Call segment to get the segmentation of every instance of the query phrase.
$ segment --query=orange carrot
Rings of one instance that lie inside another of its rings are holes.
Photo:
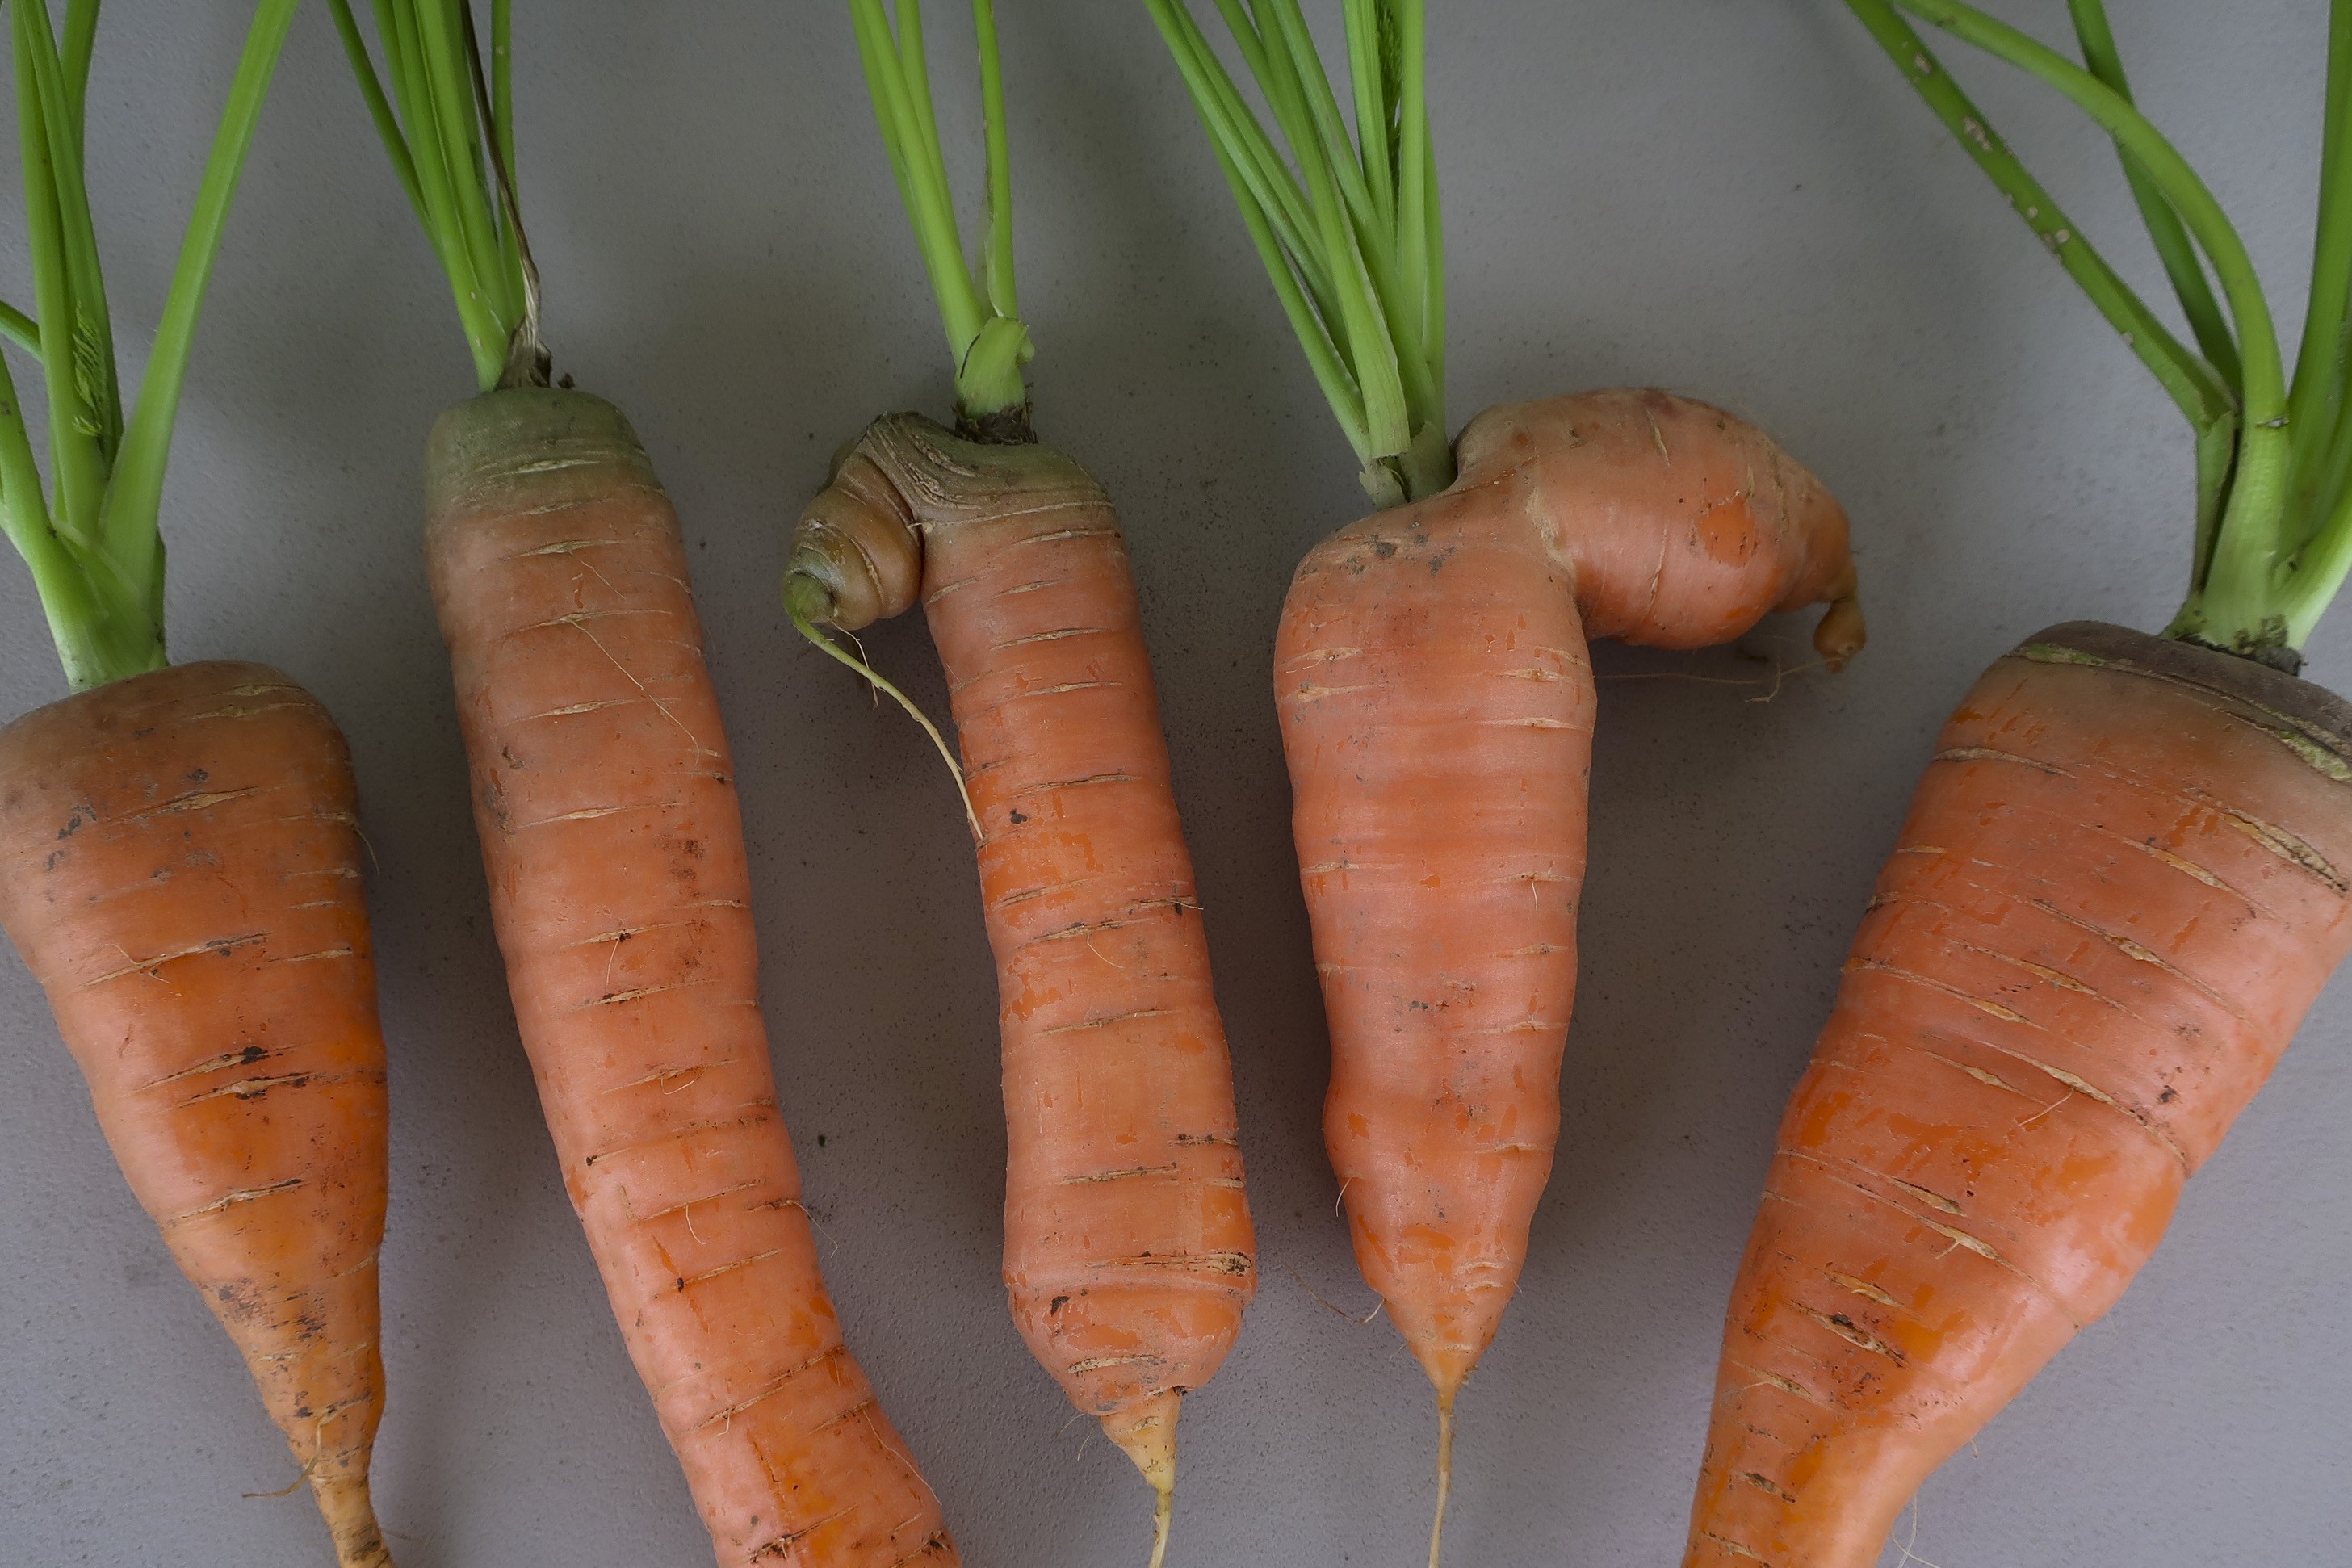
[[[2207,188],[2130,100],[2116,42],[2096,3],[2071,6],[2084,66],[1957,0],[1899,0],[1899,5],[2043,79],[2111,133],[2199,349],[2178,342],[2040,187],[1889,0],[1848,0],[1889,58],[2181,405],[2196,431],[2200,508],[2189,597],[2162,638],[2090,622],[2054,626],[1994,663],[1948,719],[1850,953],[1835,1008],[1784,1116],[1761,1207],[1733,1292],[1685,1563],[1712,1568],[1865,1568],[1923,1478],[2002,1408],[2075,1332],[2111,1308],[2160,1240],[2183,1188],[2262,1084],[2352,937],[2352,706],[2295,678],[2303,643],[2352,568],[2352,426],[2342,420],[2342,345],[2352,289],[2352,7],[2334,9],[2319,238],[2302,360],[2291,383],[2247,251]]]
[[[370,1503],[367,1465],[383,1404],[376,1266],[385,1212],[384,1048],[378,1024],[352,775],[345,742],[321,705],[280,673],[255,664],[195,663],[116,681],[35,711],[0,731],[0,923],[46,991],[117,1161],[181,1267],[238,1348],[319,1502],[344,1568],[390,1564]]]
[[[263,0],[256,10],[211,149],[135,406],[125,413],[83,161],[85,94],[98,9],[72,7],[61,44],[46,5],[7,8],[37,323],[10,307],[4,336],[37,360],[47,395],[49,475],[38,468],[12,371],[0,359],[0,528],[26,562],[74,694],[0,729],[0,922],[46,993],[119,1165],[183,1270],[233,1340],[301,1470],[329,1529],[341,1568],[392,1568],[369,1494],[368,1464],[383,1403],[376,1267],[386,1207],[385,1082],[349,751],[325,710],[285,675],[252,663],[166,664],[160,510],[165,467],[202,300],[296,0]]]
[[[1763,1205],[1734,1291],[1686,1563],[1867,1568],[1920,1480],[1983,1426],[2075,1332],[2111,1307],[2164,1234],[2182,1188],[2262,1084],[2352,937],[2352,704],[2255,663],[2112,626],[2083,622],[2046,630],[1993,665],[1948,721],[1847,962],[1836,1007],[1783,1119]]]
[[[556,1153],[625,1341],[682,1467],[721,1568],[901,1568],[958,1562],[937,1500],[848,1350],[822,1279],[761,1016],[749,871],[726,735],[709,672],[676,515],[635,434],[612,404],[550,384],[538,288],[509,163],[513,143],[504,35],[495,32],[495,87],[467,13],[402,0],[377,7],[392,92],[385,93],[348,0],[332,0],[339,32],[387,148],[446,269],[484,392],[442,415],[428,441],[426,559],[438,619],[451,658],[496,933]]]
[[[1023,368],[1033,352],[1014,289],[1004,98],[992,0],[972,0],[984,123],[988,232],[976,278],[956,231],[916,0],[848,0],[878,125],[926,264],[955,364],[958,433],[908,414],[873,423],[803,516],[786,573],[785,605],[798,629],[909,707],[902,694],[823,637],[821,624],[848,632],[922,603],[944,668],[963,761],[958,778],[976,840],[985,925],[997,963],[1008,1154],[1003,1274],[1016,1326],[1077,1409],[1093,1415],[1156,1490],[1152,1568],[1170,1545],[1181,1402],[1213,1376],[1234,1343],[1256,1279],[1231,1073],[1129,563],[1108,497],[1076,462],[1035,442]]]
[[[1294,830],[1333,1050],[1324,1130],[1360,1267],[1435,1388],[1439,1425],[1430,1564],[1440,1562],[1456,1397],[1515,1291],[1559,1130],[1559,1082],[1571,1005],[1594,702],[1589,638],[1693,648],[1737,638],[1767,613],[1831,603],[1813,637],[1825,663],[1837,668],[1864,641],[1844,513],[1811,476],[1754,427],[1708,405],[1654,391],[1612,390],[1488,409],[1446,441],[1444,246],[1428,117],[1423,6],[1414,0],[1350,5],[1345,21],[1357,134],[1351,145],[1312,38],[1294,6],[1218,6],[1280,135],[1259,122],[1183,0],[1148,0],[1280,300],[1381,510],[1323,541],[1297,570],[1276,637],[1275,683],[1294,796]]]
[[[1169,763],[1128,559],[1108,496],[1075,462],[1042,446],[968,442],[914,415],[877,420],[803,518],[790,569],[800,593],[823,595],[823,620],[848,631],[922,603],[944,666],[974,814],[984,917],[998,966],[1008,1148],[1004,1278],[1019,1331],[1077,1408],[1094,1415],[1167,1502],[1175,1482],[1175,1432],[1181,1396],[1209,1381],[1231,1348],[1256,1280],[1227,1048],[1212,989],[1201,909],[1171,793]]]
[[[852,1568],[957,1562],[938,1503],[847,1349],[824,1286],[775,1088],[758,995],[750,881],[727,740],[708,672],[676,515],[619,410],[583,393],[525,386],[488,393],[446,412],[433,430],[428,465],[427,567],[452,661],[492,910],[520,1026],[565,1178],[632,1356],[687,1476],[722,1568],[781,1562]]]
[[[1655,392],[1610,391],[1488,410],[1463,433],[1458,482],[1429,500],[1368,518],[1325,541],[1301,564],[1285,607],[1276,656],[1276,685],[1294,790],[1294,826],[1331,1034],[1333,1069],[1325,1129],[1360,1267],[1435,1387],[1443,1426],[1514,1290],[1559,1128],[1558,1082],[1574,986],[1576,911],[1585,860],[1585,796],[1594,700],[1587,638],[1694,647],[1736,637],[1765,613],[1836,598],[1815,639],[1833,663],[1860,646],[1843,512],[1811,476],[1753,428],[1708,405]]]

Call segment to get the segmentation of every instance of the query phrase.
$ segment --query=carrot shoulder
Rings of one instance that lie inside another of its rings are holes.
[[[1325,1130],[1360,1268],[1435,1386],[1443,1412],[1491,1340],[1516,1285],[1560,1127],[1558,1084],[1575,981],[1576,914],[1585,863],[1586,794],[1594,702],[1587,637],[1691,647],[1735,637],[1767,612],[1835,598],[1816,639],[1839,660],[1860,645],[1843,514],[1810,475],[1754,428],[1705,405],[1655,392],[1610,391],[1488,410],[1460,438],[1460,479],[1447,490],[1340,530],[1302,562],[1286,601],[1276,652],[1276,687],[1294,792],[1294,828],[1334,1053]]]
[[[352,778],[345,742],[323,708],[287,677],[257,664],[198,662],[112,682],[30,713],[0,731],[0,922],[44,987],[117,1162],[181,1268],[233,1340],[310,1486],[344,1568],[390,1568],[369,1497],[368,1463],[383,1402],[376,1272],[386,1197],[384,1048],[378,1023]]]
[[[803,519],[792,570],[824,583],[845,630],[922,603],[944,667],[974,814],[983,910],[998,968],[1008,1146],[1004,1277],[1015,1322],[1036,1357],[1165,1496],[1172,1482],[1181,1396],[1209,1381],[1233,1345],[1256,1279],[1227,1047],[1212,988],[1201,906],[1172,794],[1170,766],[1130,567],[1108,497],[1076,462],[1045,446],[969,442],[910,414],[876,421]]]
[[[557,1154],[630,1352],[681,1462],[723,1568],[781,1561],[861,1568],[957,1561],[936,1501],[847,1348],[825,1289],[775,1087],[758,994],[750,880],[726,736],[707,670],[676,517],[638,442],[615,408],[586,395],[542,388],[491,392],[446,414],[432,437],[427,552],[438,614],[449,644],[496,929]]]
[[[1785,1115],[1759,1214],[1733,1293],[1685,1562],[1695,1568],[1868,1568],[1918,1483],[2003,1407],[2073,1335],[2112,1306],[2163,1236],[2182,1189],[2266,1078],[2326,979],[2352,946],[2352,705],[2242,658],[2084,622],[2048,629],[1992,665],[1948,721],[1848,958],[1835,1009]]]

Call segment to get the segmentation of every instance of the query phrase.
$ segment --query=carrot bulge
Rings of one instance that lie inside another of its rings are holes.
[[[787,569],[787,595],[845,632],[922,605],[944,667],[976,831],[983,914],[998,968],[1008,1158],[1003,1274],[1015,1326],[1078,1410],[1093,1415],[1157,1492],[1154,1562],[1168,1545],[1181,1396],[1209,1381],[1229,1352],[1255,1285],[1255,1254],[1228,1057],[1129,565],[1109,498],[1076,462],[1045,446],[969,441],[917,415],[891,415],[869,426],[800,520]]]
[[[2252,660],[2095,622],[2044,630],[1992,664],[1948,720],[1855,938],[1833,1011],[1783,1118],[1762,1204],[1733,1293],[1685,1563],[1690,1568],[1869,1568],[1917,1485],[1999,1412],[2067,1342],[2110,1309],[2163,1237],[2181,1192],[2268,1076],[2326,980],[2352,946],[2352,703]]]
[[[1333,1049],[1324,1128],[1360,1267],[1437,1392],[1444,1445],[1456,1394],[1492,1339],[1517,1280],[1559,1129],[1559,1081],[1575,981],[1576,913],[1586,854],[1586,788],[1595,700],[1587,638],[1686,648],[1736,638],[1767,613],[1832,602],[1814,636],[1824,660],[1842,664],[1864,640],[1843,512],[1812,476],[1751,426],[1707,405],[1654,391],[1611,390],[1486,410],[1460,437],[1457,481],[1426,500],[1377,513],[1327,538],[1297,568],[1276,638],[1275,685],[1294,793],[1294,829]]]
[[[751,884],[727,740],[707,668],[677,518],[636,437],[614,405],[582,393],[540,387],[492,391],[445,413],[430,438],[426,553],[440,624],[449,647],[495,926],[555,1151],[631,1356],[680,1462],[722,1568],[782,1561],[834,1568],[945,1567],[959,1561],[936,1500],[845,1344],[824,1284],[777,1091],[758,994]]]
[[[236,1345],[328,1524],[341,1568],[391,1568],[366,1479],[383,1397],[377,1271],[386,1201],[385,1078],[349,750],[325,709],[285,675],[257,664],[206,661],[110,681],[28,714],[0,730],[0,922],[45,991],[118,1164],[182,1269]]]

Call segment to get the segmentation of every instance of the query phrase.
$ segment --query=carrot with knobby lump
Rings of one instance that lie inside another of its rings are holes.
[[[1833,668],[1860,648],[1863,633],[1843,510],[1812,477],[1753,426],[1707,405],[1654,391],[1611,390],[1487,409],[1449,447],[1444,422],[1443,257],[1424,85],[1423,6],[1416,0],[1350,0],[1344,11],[1359,148],[1294,0],[1220,1],[1220,9],[1290,154],[1259,123],[1181,0],[1149,0],[1292,324],[1360,459],[1377,512],[1321,542],[1297,568],[1276,638],[1275,684],[1294,793],[1294,826],[1334,1059],[1324,1128],[1360,1266],[1434,1386],[1441,1426],[1431,1563],[1440,1556],[1455,1400],[1514,1292],[1560,1127],[1558,1087],[1572,996],[1594,696],[1588,638],[1690,648],[1736,638],[1765,614],[1830,601],[1814,645]]]
[[[722,1568],[786,1561],[831,1568],[888,1568],[958,1562],[933,1495],[847,1349],[824,1281],[775,1085],[758,994],[750,879],[727,741],[707,667],[677,518],[639,442],[617,408],[585,394],[551,386],[538,331],[537,287],[513,194],[507,4],[492,13],[496,81],[487,79],[464,5],[383,5],[390,97],[382,89],[349,5],[336,0],[335,16],[393,160],[446,268],[485,391],[440,416],[428,442],[426,557],[439,622],[449,647],[495,927],[556,1152],[628,1349],[679,1459]]]
[[[2352,706],[2296,677],[2300,648],[2352,563],[2352,423],[2341,347],[2352,291],[2352,4],[2333,5],[2318,236],[2303,352],[2291,384],[2245,248],[2198,176],[2134,107],[2099,0],[2072,0],[2087,69],[1954,0],[1899,0],[1910,11],[2053,84],[2111,134],[2199,346],[2170,333],[2048,197],[1887,0],[1849,0],[1878,42],[2180,405],[2197,434],[2199,502],[2190,595],[2163,637],[2091,622],[2045,629],[1992,664],[1947,721],[1847,959],[1835,1008],[1783,1118],[1762,1204],[1734,1288],[1685,1562],[1694,1568],[1862,1568],[1877,1562],[1896,1517],[1926,1476],[1974,1436],[2075,1333],[2111,1308],[2161,1238],[2184,1188],[2266,1078],[2352,937]],[[2221,283],[2225,321],[2199,256]]]
[[[119,1165],[183,1270],[235,1342],[320,1510],[342,1568],[390,1568],[369,1492],[368,1464],[383,1403],[376,1267],[386,1204],[385,1079],[349,751],[325,709],[288,677],[257,664],[166,662],[163,622],[163,478],[196,324],[236,188],[296,5],[270,0],[257,8],[205,171],[136,405],[126,424],[82,160],[85,89],[95,39],[97,5],[70,5],[61,43],[43,5],[8,8],[37,322],[0,305],[0,334],[43,366],[55,494],[47,496],[13,379],[0,362],[0,522],[30,570],[74,694],[0,729],[0,923],[45,991]]]
[[[857,667],[817,629],[851,631],[922,604],[947,674],[988,932],[998,967],[1008,1151],[1003,1275],[1016,1327],[1077,1409],[1093,1415],[1157,1491],[1152,1563],[1162,1561],[1171,1524],[1180,1405],[1214,1373],[1232,1346],[1256,1280],[1230,1066],[1128,556],[1108,497],[1074,460],[1035,441],[1023,373],[1030,339],[1016,309],[999,50],[990,0],[974,0],[986,119],[989,230],[978,282],[961,258],[929,87],[918,0],[898,0],[895,26],[878,0],[852,0],[851,10],[882,132],[936,292],[956,367],[957,432],[908,414],[872,424],[799,522],[783,592],[793,619],[819,647]]]

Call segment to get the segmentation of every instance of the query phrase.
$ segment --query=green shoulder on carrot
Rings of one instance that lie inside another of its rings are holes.
[[[2083,66],[1956,0],[1848,0],[1889,57],[2178,403],[2195,433],[2198,483],[2189,595],[2164,637],[2081,622],[2039,632],[1987,669],[1947,722],[1848,957],[1835,1008],[1784,1116],[1761,1206],[1733,1293],[1685,1563],[1692,1568],[1868,1568],[1918,1483],[1995,1415],[2074,1335],[2112,1306],[2162,1237],[2183,1188],[2270,1073],[2352,936],[2352,705],[2296,678],[2302,645],[2352,566],[2352,428],[2344,345],[2352,310],[2352,4],[2332,4],[2318,229],[2303,344],[2291,382],[2246,250],[2205,185],[2134,105],[2100,0],[2069,0]],[[1920,17],[2051,84],[2110,133],[2197,346],[2183,344],[2123,282],[1954,82],[1902,12]]]
[[[992,0],[973,0],[985,121],[988,227],[978,279],[961,257],[932,103],[919,1],[851,0],[850,10],[887,153],[926,263],[956,368],[957,430],[907,413],[877,419],[845,456],[796,528],[783,593],[802,633],[905,703],[896,689],[834,646],[818,626],[849,632],[921,603],[948,677],[988,935],[997,962],[1008,1154],[1003,1276],[1016,1327],[1076,1407],[1095,1417],[1157,1491],[1152,1563],[1161,1562],[1171,1524],[1180,1407],[1224,1362],[1255,1286],[1255,1237],[1245,1195],[1230,1065],[1129,562],[1109,497],[1076,462],[1034,439],[1023,367],[1033,351],[1017,307],[1000,54]]]
[[[1445,415],[1444,248],[1427,109],[1423,0],[1346,0],[1353,141],[1296,0],[1219,0],[1219,9],[1276,127],[1265,130],[1181,0],[1149,0],[1275,287],[1381,510],[1317,545],[1296,572],[1276,637],[1275,686],[1294,792],[1294,828],[1334,1058],[1324,1129],[1360,1268],[1434,1386],[1440,1418],[1437,1508],[1429,1556],[1439,1557],[1455,1395],[1494,1335],[1517,1283],[1559,1129],[1559,1083],[1572,995],[1594,698],[1588,638],[1691,648],[1737,638],[1764,615],[1828,601],[1814,644],[1832,668],[1858,651],[1864,637],[1843,512],[1812,476],[1760,432],[1717,408],[1658,391],[1616,389],[1486,409],[1449,444]]]
[[[386,1209],[385,1081],[352,771],[344,741],[322,706],[283,673],[252,663],[167,664],[163,626],[163,552],[159,524],[164,470],[201,305],[296,0],[264,0],[256,9],[191,218],[140,394],[126,423],[83,163],[85,93],[99,24],[96,0],[73,0],[59,36],[45,5],[7,6],[37,320],[0,305],[0,336],[40,364],[47,395],[52,489],[46,490],[11,374],[0,358],[0,523],[31,571],[74,695],[0,729],[0,922],[47,994],[120,1166],[183,1269],[236,1345],[319,1506],[343,1568],[390,1568],[368,1489],[369,1459],[383,1402],[376,1266]]]
[[[427,444],[425,552],[436,608],[451,658],[495,927],[555,1151],[627,1346],[688,1479],[721,1568],[783,1561],[837,1568],[947,1567],[958,1560],[934,1496],[847,1348],[822,1278],[761,1014],[751,883],[727,739],[708,668],[677,517],[642,447],[619,409],[587,394],[549,384],[549,357],[539,338],[538,288],[516,202],[507,0],[493,5],[488,71],[465,0],[384,0],[376,6],[387,92],[347,0],[332,0],[335,19],[394,166],[448,275],[482,393],[441,416]]]

